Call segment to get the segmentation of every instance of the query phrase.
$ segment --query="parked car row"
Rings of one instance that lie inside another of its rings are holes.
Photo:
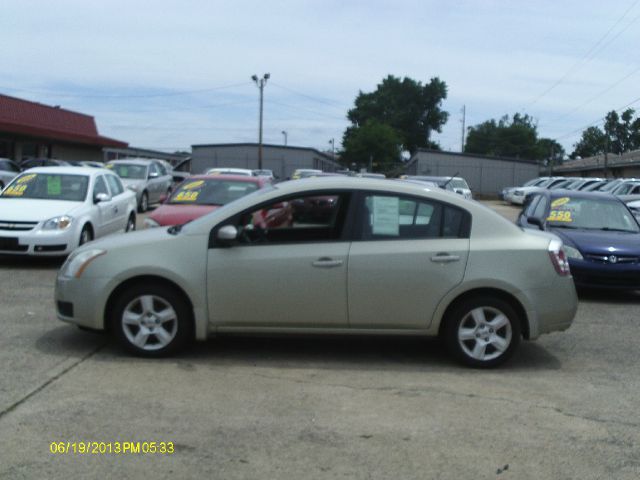
[[[636,200],[640,200],[640,179],[630,178],[608,179],[601,178],[563,177],[541,177],[530,180],[520,187],[510,187],[503,189],[499,197],[509,203],[519,205],[523,205],[531,194],[546,190],[553,190],[562,189],[574,191],[587,191],[605,192],[613,194],[620,197],[623,201],[628,202]]]

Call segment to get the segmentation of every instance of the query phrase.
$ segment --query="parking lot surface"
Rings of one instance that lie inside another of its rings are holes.
[[[0,478],[198,478],[235,479],[392,478],[635,479],[640,478],[640,392],[638,294],[582,293],[577,317],[570,330],[524,343],[510,363],[490,371],[466,369],[454,363],[437,340],[390,338],[220,338],[197,344],[187,353],[171,359],[145,360],[128,356],[105,335],[85,332],[56,320],[53,302],[54,277],[62,261],[1,257],[0,262],[0,328]],[[174,442],[174,454],[51,454],[51,442]],[[486,203],[508,218],[514,219],[518,211],[499,202]]]

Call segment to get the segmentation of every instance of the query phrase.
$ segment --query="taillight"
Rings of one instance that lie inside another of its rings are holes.
[[[566,276],[570,275],[570,269],[568,260],[564,251],[562,247],[562,242],[557,239],[552,239],[548,247],[549,256],[554,267],[557,273],[561,276]]]

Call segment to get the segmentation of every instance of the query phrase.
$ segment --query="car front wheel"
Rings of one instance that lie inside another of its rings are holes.
[[[494,367],[506,361],[514,352],[521,340],[521,330],[520,319],[511,305],[501,299],[489,297],[474,297],[463,301],[453,309],[446,321],[445,330],[445,340],[450,351],[457,359],[468,366],[484,368]]]
[[[139,213],[143,213],[147,211],[148,209],[148,196],[147,192],[143,192],[143,193],[140,200],[138,208]]]
[[[125,290],[116,301],[112,313],[112,326],[119,341],[128,350],[136,355],[148,357],[158,357],[170,355],[185,347],[192,338],[192,324],[189,306],[185,300],[170,287],[161,284],[139,285]]]

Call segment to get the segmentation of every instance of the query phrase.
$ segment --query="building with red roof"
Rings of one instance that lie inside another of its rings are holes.
[[[57,106],[50,106],[0,94],[0,157],[9,158],[18,161],[28,158],[53,158],[72,161],[81,160],[102,161],[104,148],[127,148],[128,143],[99,135],[95,120],[92,116],[64,109]]]

